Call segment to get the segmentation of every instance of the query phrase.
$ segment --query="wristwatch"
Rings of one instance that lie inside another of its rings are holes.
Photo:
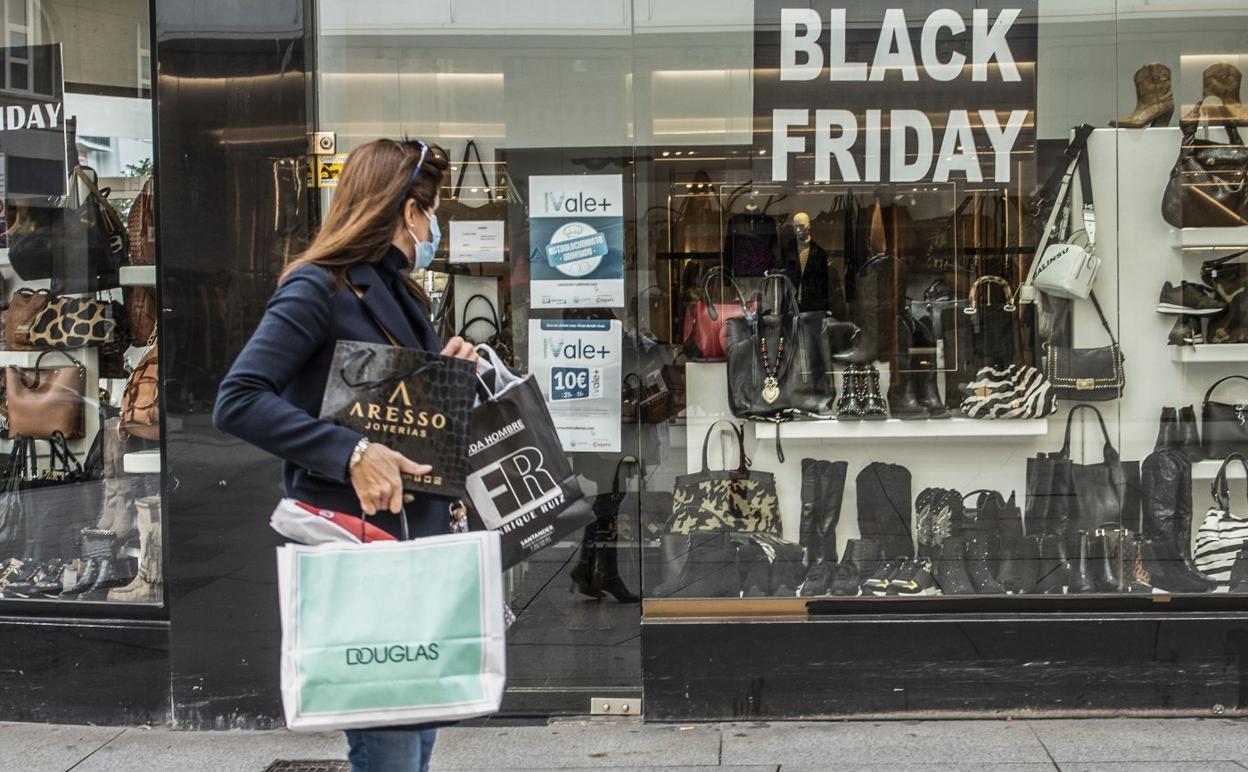
[[[362,461],[364,456],[371,444],[367,438],[361,438],[354,448],[350,457],[348,469],[351,470]]]

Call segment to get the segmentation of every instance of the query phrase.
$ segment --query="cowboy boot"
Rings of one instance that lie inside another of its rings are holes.
[[[1151,63],[1138,69],[1134,76],[1137,103],[1134,112],[1110,121],[1110,127],[1124,128],[1163,127],[1169,125],[1175,106],[1171,83],[1171,71],[1166,65],[1158,63]]]
[[[1192,561],[1190,546],[1191,542],[1192,500],[1191,461],[1182,453],[1172,450],[1165,450],[1148,455],[1141,465],[1142,537],[1153,543],[1149,550],[1149,568],[1166,576],[1174,586],[1165,588],[1175,591],[1211,591],[1217,584],[1198,570]]]
[[[1207,67],[1203,74],[1203,100],[1214,96],[1222,102],[1220,106],[1203,105],[1212,120],[1231,121],[1239,125],[1248,125],[1248,112],[1240,101],[1240,89],[1243,75],[1236,66],[1229,62],[1218,62]]]
[[[1163,407],[1160,415],[1158,435],[1155,444],[1154,451],[1170,448],[1177,448],[1178,444],[1177,436],[1178,418],[1177,408],[1171,407]]]
[[[110,417],[102,424],[101,453],[104,466],[103,477],[103,511],[96,528],[101,531],[111,532],[122,539],[134,529],[134,518],[130,493],[130,479],[124,474],[123,461],[125,444],[121,432],[121,417]]]
[[[136,500],[137,522],[140,541],[140,553],[136,576],[128,585],[110,590],[106,598],[112,602],[155,603],[161,601],[163,584],[162,561],[162,544],[159,496],[149,496]]]

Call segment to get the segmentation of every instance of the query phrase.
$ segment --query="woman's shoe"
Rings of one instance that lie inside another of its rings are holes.
[[[574,593],[578,592],[583,595],[597,599],[602,598],[603,594],[602,590],[593,588],[590,560],[580,560],[569,573],[572,583],[569,592]]]

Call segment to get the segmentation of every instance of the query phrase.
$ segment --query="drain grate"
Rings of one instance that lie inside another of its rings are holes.
[[[266,768],[263,772],[350,772],[349,762],[335,760],[276,760]]]

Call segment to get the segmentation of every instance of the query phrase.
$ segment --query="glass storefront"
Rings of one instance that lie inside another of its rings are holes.
[[[6,0],[0,7],[0,80],[3,225],[0,258],[5,303],[0,318],[3,328],[3,463],[0,479],[0,593],[14,611],[35,602],[150,605],[163,604],[159,381],[156,344],[156,258],[149,4],[139,1],[84,4],[54,0]]]
[[[324,0],[317,4],[317,130],[335,133],[337,156],[378,137],[420,137],[443,147],[453,162],[440,207],[444,252],[424,281],[440,301],[445,328],[494,345],[518,370],[535,374],[599,523],[509,572],[513,689],[624,688],[639,682],[641,619],[840,612],[909,613],[995,596],[994,609],[1058,609],[1091,597],[1126,610],[1133,596],[1177,598],[1248,591],[1243,453],[1248,451],[1248,209],[1240,73],[1248,63],[1248,12],[1237,2],[984,2],[812,5],[791,0],[661,3],[620,0],[526,4],[465,0],[442,4]],[[320,158],[321,206],[332,205],[334,159]]]

